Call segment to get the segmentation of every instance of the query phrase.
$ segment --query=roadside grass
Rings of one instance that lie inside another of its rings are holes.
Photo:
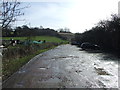
[[[2,37],[3,40],[8,40],[12,39],[17,40],[24,40],[28,39],[33,40],[38,40],[36,41],[41,40],[46,40],[48,42],[66,42],[66,41],[56,37],[48,36],[34,36],[30,37]]]

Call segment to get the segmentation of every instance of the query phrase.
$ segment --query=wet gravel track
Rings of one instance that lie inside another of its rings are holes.
[[[12,75],[9,79],[4,82],[3,83],[3,88],[118,88],[118,60],[120,59],[112,55],[103,53],[99,51],[84,51],[79,48],[78,47],[67,44],[68,45],[63,45],[59,46],[54,49],[48,51],[38,55],[31,60],[17,72]]]

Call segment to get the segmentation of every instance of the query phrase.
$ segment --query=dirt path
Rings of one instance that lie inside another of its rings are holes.
[[[5,82],[3,83],[3,87],[6,88],[118,88],[118,58],[115,57],[111,55],[105,54],[99,52],[87,51],[83,51],[79,48],[75,46],[72,46],[68,44],[66,45],[62,45],[52,50],[50,50],[37,56],[34,58],[17,72],[13,75]]]

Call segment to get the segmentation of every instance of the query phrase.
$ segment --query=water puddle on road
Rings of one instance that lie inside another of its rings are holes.
[[[46,70],[48,68],[42,67],[37,68],[41,70]]]
[[[24,70],[22,70],[18,72],[19,74],[27,72]]]

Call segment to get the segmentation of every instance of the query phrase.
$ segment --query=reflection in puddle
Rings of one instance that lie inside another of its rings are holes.
[[[20,71],[17,73],[25,73],[27,71],[22,70],[24,71]]]
[[[48,69],[44,67],[39,67],[38,69],[44,70]]]

